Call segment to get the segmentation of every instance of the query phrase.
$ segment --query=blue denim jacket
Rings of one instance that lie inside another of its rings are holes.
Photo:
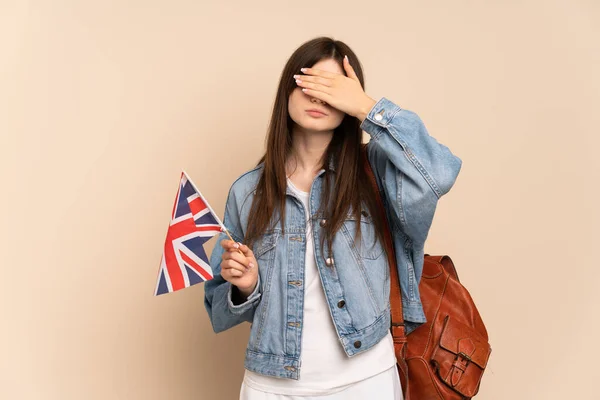
[[[370,214],[362,213],[359,221],[350,215],[335,236],[331,255],[325,250],[321,258],[320,238],[326,219],[316,212],[319,208],[325,170],[323,168],[312,182],[309,199],[310,211],[314,239],[306,244],[306,226],[304,206],[291,190],[287,189],[285,229],[278,223],[255,243],[253,250],[259,265],[259,279],[255,290],[242,305],[232,303],[232,285],[220,276],[222,248],[217,242],[209,259],[215,278],[205,282],[205,306],[215,332],[221,332],[245,321],[252,322],[245,358],[245,368],[262,374],[299,380],[304,293],[303,283],[305,245],[314,246],[317,264],[333,323],[344,351],[350,357],[368,350],[382,339],[390,329],[390,284],[388,264],[382,245],[378,242],[372,245],[376,237]],[[403,109],[384,97],[375,104],[360,127],[372,137],[367,146],[368,158],[384,195],[384,202],[392,231],[402,292],[403,309],[407,334],[426,321],[418,288],[423,266],[424,246],[439,198],[451,189],[463,162],[445,146],[429,135],[420,118],[413,112]],[[242,175],[232,184],[226,203],[224,222],[235,241],[244,241],[250,206],[262,168],[262,164]],[[356,247],[353,242],[356,223],[361,223],[362,240]],[[218,242],[227,238],[226,233],[220,233]]]

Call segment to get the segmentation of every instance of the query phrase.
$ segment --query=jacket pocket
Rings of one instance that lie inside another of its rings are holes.
[[[270,250],[276,246],[277,242],[278,233],[274,232],[275,233],[268,233],[263,235],[260,240],[255,243],[253,251],[254,255],[257,260]]]
[[[373,260],[377,259],[382,255],[384,248],[377,238],[375,227],[370,215],[365,211],[360,214],[360,222],[355,216],[348,214],[344,222],[343,227],[344,235],[350,247],[358,252],[362,259],[363,258]],[[361,239],[359,245],[355,246],[354,241],[356,233],[356,228],[358,223],[360,223],[361,235]]]
[[[262,336],[264,331],[269,308],[269,304],[272,300],[270,294],[273,277],[273,272],[275,268],[273,267],[276,254],[276,248],[279,232],[265,233],[261,238],[256,241],[253,248],[253,252],[258,264],[261,283],[261,300],[258,305],[253,320],[247,348],[254,351],[259,351]]]

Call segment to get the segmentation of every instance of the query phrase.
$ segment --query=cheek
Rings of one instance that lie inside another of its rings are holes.
[[[302,105],[304,94],[299,88],[296,88],[289,97],[288,102],[288,112],[291,118],[297,123],[302,114],[304,108]]]
[[[331,116],[332,119],[335,120],[336,124],[337,125],[339,126],[343,120],[346,115],[344,112],[337,110],[339,111],[335,111]]]

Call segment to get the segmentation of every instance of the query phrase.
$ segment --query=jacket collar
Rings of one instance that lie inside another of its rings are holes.
[[[334,172],[336,171],[336,167],[334,162],[333,159],[330,159],[329,164],[329,169]],[[264,167],[264,161],[260,163],[259,163],[256,168],[261,167],[261,168]],[[320,175],[324,169],[322,169],[318,171],[318,175]]]

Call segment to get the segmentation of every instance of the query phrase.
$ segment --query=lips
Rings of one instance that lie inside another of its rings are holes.
[[[316,109],[309,109],[305,111],[312,114],[317,114],[322,116],[326,116],[327,114],[323,111]]]

